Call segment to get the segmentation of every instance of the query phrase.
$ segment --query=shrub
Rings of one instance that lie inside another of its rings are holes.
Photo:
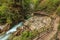
[[[60,4],[60,0],[52,0],[54,1],[50,0],[45,0],[41,2],[39,6],[40,10],[46,11],[47,13],[51,13],[55,11],[59,5]]]
[[[32,31],[24,30],[24,32],[22,32],[22,34],[18,36],[16,36],[12,39],[15,40],[31,40],[38,35],[38,31],[36,30]]]

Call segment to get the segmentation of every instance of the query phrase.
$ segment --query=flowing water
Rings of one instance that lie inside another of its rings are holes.
[[[8,38],[12,33],[16,31],[17,27],[19,27],[23,25],[23,22],[20,22],[20,23],[16,25],[11,29],[4,34],[5,35],[0,36],[0,40],[7,40]]]

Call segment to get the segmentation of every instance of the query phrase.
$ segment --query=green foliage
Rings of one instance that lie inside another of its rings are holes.
[[[23,0],[22,3],[23,10],[22,8],[23,12],[23,14],[25,18],[28,18],[29,15],[31,15],[30,3],[30,0]]]
[[[33,12],[37,10],[37,7],[39,3],[39,0],[23,0],[22,3],[23,7],[22,5],[23,8],[24,16],[27,18],[31,17],[32,15],[31,16],[32,12]]]
[[[32,40],[32,38],[36,37],[38,35],[38,31],[36,30],[32,31],[24,30],[24,31],[21,35],[17,36],[14,37],[13,40]]]
[[[11,17],[12,15],[9,11],[7,6],[3,4],[2,5],[1,7],[0,5],[0,15],[1,19],[0,17],[0,23],[5,23],[3,22],[7,23],[5,22],[9,23],[12,23],[12,18]]]
[[[6,22],[6,18],[7,14],[6,16],[7,12],[7,7],[5,5],[1,5],[3,6],[0,6],[0,23],[4,22],[5,20]]]
[[[0,23],[5,23],[3,22],[7,23],[5,22],[10,23],[14,22],[17,23],[22,20],[24,20],[24,18],[27,19],[31,17],[32,16],[32,12],[36,10],[34,9],[37,9],[37,4],[40,2],[37,0],[22,0],[18,2],[17,1],[9,0],[3,0],[5,1],[1,0],[0,3],[1,1],[0,6],[1,4],[0,9],[0,15],[1,19],[0,17]],[[22,10],[22,11],[21,12],[21,10]]]
[[[32,33],[28,31],[24,31],[21,36],[21,40],[28,40],[30,37],[31,39]]]
[[[57,8],[59,5],[60,0],[52,0],[54,1],[50,0],[50,3],[48,3],[46,11],[49,13],[50,12],[54,12]]]
[[[15,40],[20,40],[20,36],[16,36],[12,39]]]
[[[31,6],[34,12],[35,11],[38,10],[38,6],[41,0],[32,0],[30,4],[33,4]],[[33,7],[32,6],[33,6]]]
[[[46,0],[41,3],[40,4],[39,9],[45,11],[49,13],[54,12],[56,10],[60,3],[60,0],[52,0],[54,1],[50,0]]]
[[[48,4],[49,2],[49,0],[44,0],[46,1],[42,1],[39,5],[40,6],[38,6],[40,10],[44,10]]]
[[[60,30],[60,23],[59,21],[58,30],[59,32]]]
[[[22,33],[21,38],[21,40],[32,40],[30,39],[34,37],[34,36],[32,32],[27,30],[26,30]]]
[[[60,25],[59,23],[58,29],[60,32]]]
[[[18,22],[24,19],[25,18],[26,19],[31,17],[33,12],[40,9],[41,10],[46,11],[44,12],[50,13],[56,10],[57,9],[57,14],[60,15],[59,13],[60,13],[59,9],[60,11],[60,8],[57,6],[60,4],[60,0],[52,0],[54,1],[50,0],[45,0],[40,3],[38,2],[41,0],[22,0],[18,2],[17,1],[9,0],[3,0],[5,1],[1,0],[0,1],[0,15],[1,19],[0,17],[0,23],[7,22],[9,23],[12,22],[10,23],[14,22]],[[41,5],[38,5],[39,4]],[[59,8],[57,8],[57,7],[58,7]],[[10,11],[10,9],[11,9],[11,10]],[[21,12],[21,10],[22,10],[22,11]]]
[[[19,13],[21,12],[17,13],[16,10],[14,10],[14,13],[12,9],[11,11],[9,7],[11,7],[13,9],[15,8],[13,8],[10,6],[14,3],[10,0],[7,1],[7,0],[2,1],[4,0],[1,0],[0,3],[1,1],[0,12],[0,22],[1,24],[4,23],[2,24],[7,23],[11,24],[13,22],[17,23],[22,20],[23,20],[23,16]],[[17,8],[16,7],[16,9],[17,9]],[[20,8],[19,7],[19,9],[20,9]],[[19,10],[18,9],[18,11],[19,11]]]
[[[57,11],[56,14],[58,14],[60,17],[60,6],[59,6],[56,11]]]

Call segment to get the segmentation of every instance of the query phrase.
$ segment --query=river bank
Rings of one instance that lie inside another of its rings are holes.
[[[36,36],[38,36],[38,34],[45,31],[45,32],[49,32],[49,30],[52,30],[53,28],[51,26],[52,19],[49,17],[48,16],[38,16],[37,15],[30,18],[28,20],[26,20],[26,22],[24,23],[23,27],[18,28],[17,31],[13,33],[13,36],[12,35],[9,37],[9,40],[28,40],[29,39],[29,40],[33,40]],[[24,34],[25,36],[23,36]],[[36,18],[36,19],[35,19]],[[31,35],[30,34],[31,34]],[[29,35],[29,36],[28,35]],[[28,37],[27,37],[28,36]],[[31,37],[30,36],[31,36]],[[26,37],[26,38],[25,37]]]
[[[14,32],[16,31],[17,27],[23,26],[21,25],[24,23],[21,22],[17,25],[16,25],[11,29],[4,34],[0,36],[0,40],[7,40],[10,35]]]

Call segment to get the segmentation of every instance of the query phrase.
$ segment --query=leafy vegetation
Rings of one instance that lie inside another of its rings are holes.
[[[20,21],[24,21],[26,19],[30,18],[34,12],[38,10],[43,11],[45,11],[48,15],[49,13],[53,14],[51,13],[56,12],[56,14],[60,16],[60,0],[52,0],[54,1],[50,0],[42,0],[44,1],[38,0],[0,0],[0,24],[6,24],[6,23],[14,25],[20,22]],[[14,37],[13,40],[30,40],[34,37],[37,36],[38,32],[36,30],[32,31],[25,30],[21,35],[17,36]],[[60,31],[60,24],[58,28]]]
[[[57,9],[57,13],[55,14],[58,14],[60,17],[60,5]]]
[[[45,0],[41,2],[39,6],[39,9],[44,11],[48,13],[51,13],[55,11],[59,5],[60,4],[60,0],[52,0],[54,1],[50,0]]]
[[[58,30],[59,32],[60,30],[60,23],[59,21]]]
[[[30,17],[34,11],[36,11],[36,10],[41,10],[47,12],[47,13],[51,13],[54,12],[57,9],[57,12],[59,12],[60,9],[59,9],[60,7],[58,7],[60,5],[60,0],[53,0],[53,1],[52,0],[44,0],[44,1],[41,1],[41,0],[21,0],[20,2],[19,0],[15,0],[13,1],[13,0],[8,0],[8,1],[6,0],[3,1],[3,0],[0,1],[0,23],[13,23],[13,22],[18,23],[19,21],[24,20],[26,18],[26,19]],[[59,13],[57,13],[59,15]],[[39,4],[39,5],[38,5]],[[57,7],[58,7],[58,8]],[[10,21],[10,22],[9,22]]]
[[[36,37],[38,35],[38,31],[36,30],[32,31],[24,30],[26,31],[22,32],[22,34],[18,36],[16,36],[11,40],[32,40],[32,38]]]
[[[11,0],[7,0],[9,1],[5,0],[4,1],[2,0],[0,2],[1,2],[0,5],[0,15],[1,19],[0,17],[0,23],[5,23],[3,22],[8,23],[14,23],[12,22],[18,23],[19,21],[23,21],[23,20],[28,18],[31,17],[32,12],[35,10],[36,6],[39,1],[37,0],[32,0],[34,1],[30,0],[20,0],[22,1],[18,0],[13,0],[15,1]]]
[[[58,29],[60,32],[60,25],[59,23]]]

